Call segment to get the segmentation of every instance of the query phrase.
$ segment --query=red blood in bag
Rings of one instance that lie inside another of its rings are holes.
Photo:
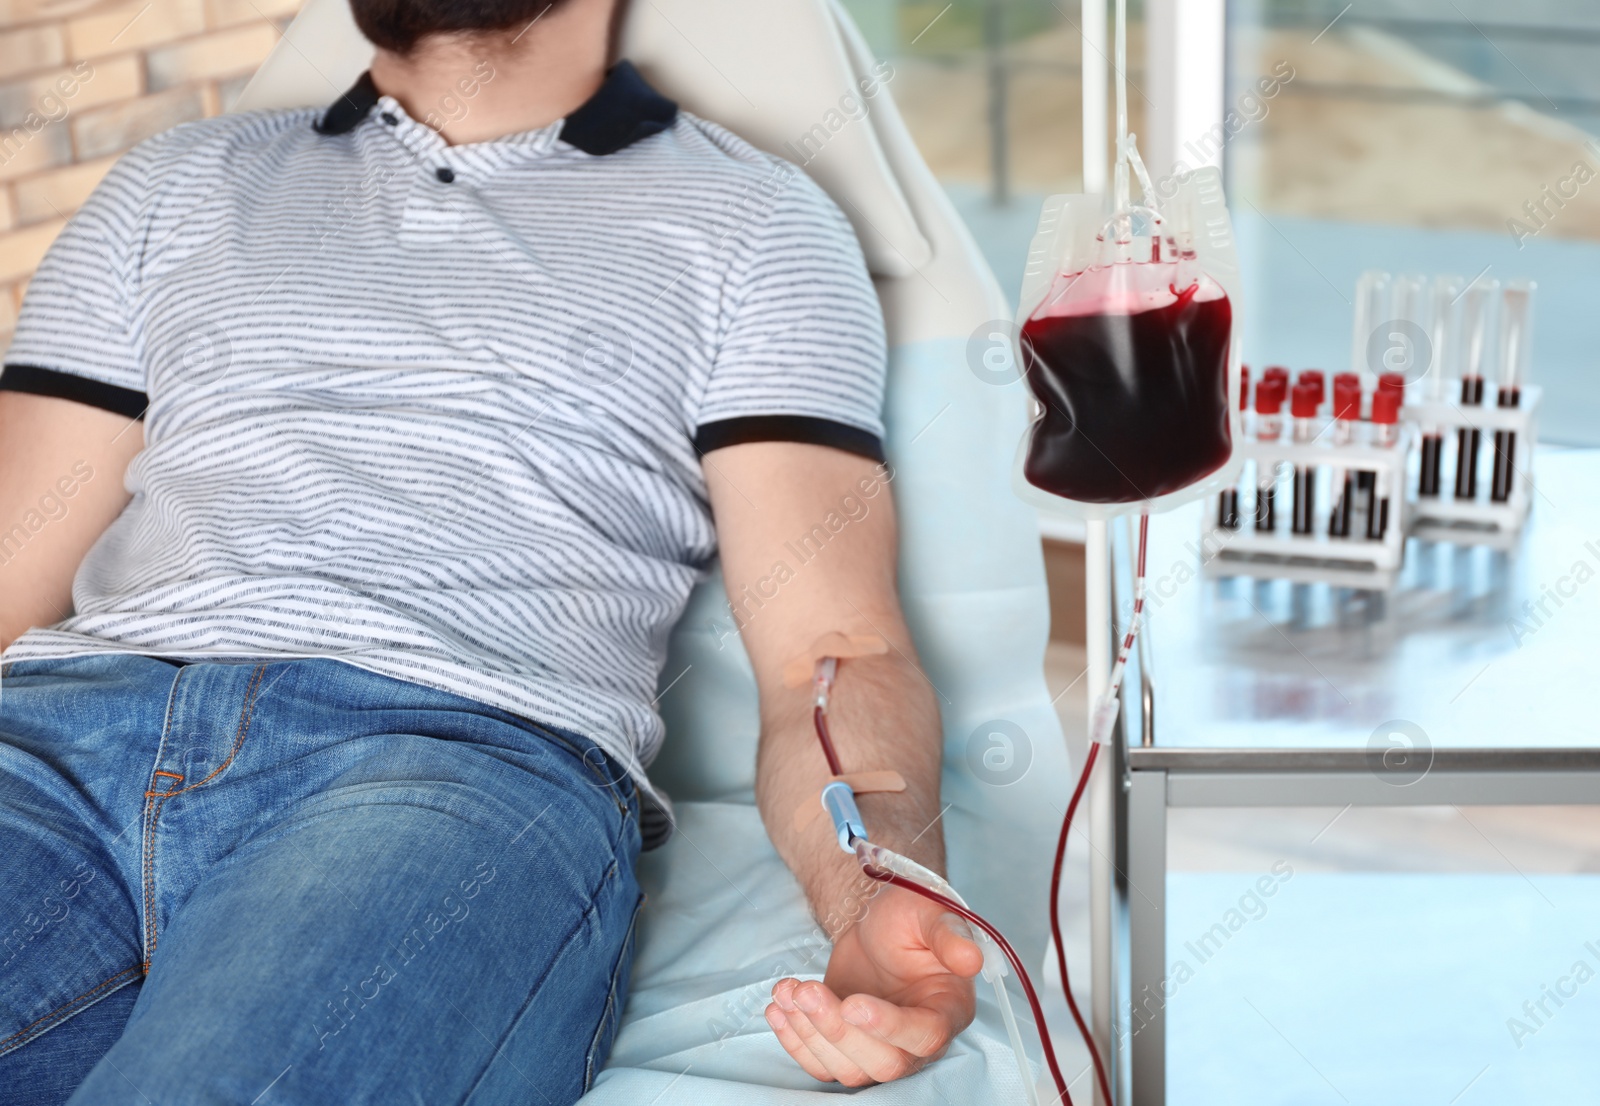
[[[1085,503],[1126,503],[1149,499],[1185,488],[1225,465],[1232,451],[1227,370],[1232,315],[1226,294],[1200,300],[1195,287],[1162,306],[1132,313],[1105,312],[1031,317],[1024,326],[1021,345],[1027,382],[1045,409],[1031,436],[1023,474],[1031,484],[1055,495]]]

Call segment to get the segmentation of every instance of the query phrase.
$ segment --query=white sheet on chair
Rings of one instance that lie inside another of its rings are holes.
[[[772,984],[785,975],[821,977],[828,951],[814,940],[814,926],[792,877],[767,842],[756,809],[743,803],[681,803],[677,838],[644,864],[643,876],[649,902],[636,965],[634,991],[608,1067],[583,1106],[694,1104],[698,1106],[775,1106],[819,1101],[843,1088],[816,1083],[788,1058],[767,1026],[763,1013]],[[1023,1102],[1020,1079],[990,994],[978,1029],[963,1035],[937,1065],[912,1079],[856,1092],[864,1101],[925,1106],[941,1102],[962,1104]]]

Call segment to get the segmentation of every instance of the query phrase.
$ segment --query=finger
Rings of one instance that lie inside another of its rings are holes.
[[[931,950],[943,965],[952,972],[965,978],[970,978],[978,974],[983,965],[983,952],[971,936],[965,921],[953,914],[943,912],[928,926],[925,936]]]
[[[858,1067],[843,1057],[818,1033],[806,1014],[797,1004],[797,990],[803,986],[800,980],[790,977],[782,980],[774,987],[774,1000],[784,1017],[788,1031],[804,1052],[809,1062],[808,1071],[813,1066],[822,1073],[815,1076],[824,1081],[850,1081],[849,1085],[859,1085],[871,1081]],[[824,984],[813,982],[809,986],[827,998],[833,998],[832,992]]]
[[[781,979],[774,985],[772,993],[773,1001],[784,1011],[788,1012],[796,1009],[793,999],[793,989],[800,981],[792,976]]]
[[[904,1052],[923,1060],[935,1058],[947,1047],[956,1028],[946,1012],[930,1007],[919,1006],[903,1007],[871,995],[857,993],[842,1002],[841,1016],[844,1021]]]
[[[795,991],[795,999],[806,1019],[821,1037],[821,1042],[807,1042],[821,1055],[822,1050],[817,1046],[824,1042],[857,1069],[881,1084],[903,1076],[912,1069],[912,1058],[877,1035],[845,1020],[843,1005],[831,991],[820,984],[814,984],[814,989],[803,986]],[[845,1077],[840,1076],[840,1082],[846,1082]]]
[[[787,1018],[791,1026],[817,1059],[825,1066],[835,1079],[848,1086],[858,1087],[874,1081],[873,1077],[829,1039],[816,1025],[816,1018],[826,1019],[830,1008],[837,1012],[838,1000],[823,984],[811,982],[795,987],[795,999],[798,1009]]]
[[[766,1017],[769,1025],[785,1050],[809,1076],[823,1082],[833,1082],[834,1078],[825,1066],[815,1056],[795,1031],[786,1013],[774,1002],[766,1007]]]

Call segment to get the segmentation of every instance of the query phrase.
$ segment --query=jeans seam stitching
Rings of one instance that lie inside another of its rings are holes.
[[[142,862],[142,895],[141,971],[148,976],[153,950],[150,943],[154,927],[155,904],[154,899],[154,818],[159,816],[159,806],[153,812],[156,777],[161,774],[159,767],[169,737],[181,680],[185,670],[180,669],[173,679],[159,743],[152,771],[151,786],[145,791],[146,801],[144,815]]]
[[[632,916],[612,972],[605,1006],[600,1020],[592,1037],[586,1057],[584,1093],[592,1089],[596,1073],[594,1067],[595,1051],[607,1020],[615,1009],[617,992],[622,962],[626,959],[629,946],[633,942],[638,922],[646,898],[641,892],[637,898]],[[620,1021],[620,1010],[616,1015]]]
[[[154,897],[154,870],[155,832],[160,812],[167,795],[147,791],[144,863],[145,915],[144,938],[145,953],[142,963],[143,973],[148,975],[156,943],[156,913]]]
[[[253,717],[258,687],[269,665],[263,664],[255,668],[246,691],[233,745],[226,759],[202,780],[177,790],[156,791],[154,776],[174,777],[181,783],[185,777],[179,773],[164,771],[153,772],[151,788],[146,792],[147,810],[144,881],[146,897],[143,970],[147,976],[158,942],[154,896],[154,857],[155,831],[161,810],[167,799],[199,788],[217,777],[234,761],[246,738]],[[168,732],[170,728],[172,703],[169,699]],[[163,747],[167,735],[164,730]]]
[[[235,738],[231,749],[226,759],[204,778],[191,785],[175,790],[160,793],[160,797],[169,798],[194,790],[210,782],[229,767],[242,747],[253,717],[258,687],[268,665],[259,665],[255,670],[247,690]],[[176,773],[155,773],[178,776],[180,783],[183,777]]]
[[[33,1039],[31,1036],[19,1041],[34,1028],[78,1004],[122,979],[140,971],[140,965],[134,965],[110,977],[89,990],[72,999],[9,1036],[0,1040],[0,1052],[9,1052]]]

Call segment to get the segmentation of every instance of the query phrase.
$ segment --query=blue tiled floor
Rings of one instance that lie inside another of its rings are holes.
[[[1169,997],[1169,1104],[1179,1106],[1249,1103],[1253,1106],[1383,1106],[1594,1103],[1600,1096],[1600,876],[1296,873],[1274,895],[1230,918],[1260,873],[1175,873],[1169,878],[1169,971],[1176,975],[1181,960],[1194,971]],[[1210,926],[1233,921],[1238,928],[1220,948],[1188,949]],[[1541,988],[1559,986],[1569,993],[1558,1007]]]

